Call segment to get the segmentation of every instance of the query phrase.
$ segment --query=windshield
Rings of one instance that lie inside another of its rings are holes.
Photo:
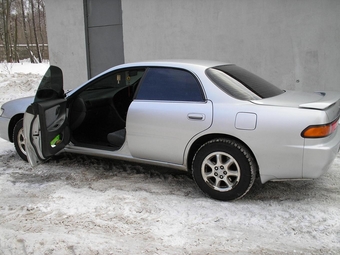
[[[228,94],[238,99],[243,100],[255,100],[272,97],[284,93],[284,91],[278,88],[274,85],[254,74],[246,70],[235,65],[224,65],[222,66],[217,66],[206,70],[207,76],[221,89]]]

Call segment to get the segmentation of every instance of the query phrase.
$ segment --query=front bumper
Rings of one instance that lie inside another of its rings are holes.
[[[9,126],[10,120],[9,118],[1,117],[0,118],[0,138],[5,139],[5,140],[10,141],[9,136]]]

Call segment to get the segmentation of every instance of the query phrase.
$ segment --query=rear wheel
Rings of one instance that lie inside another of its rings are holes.
[[[234,200],[242,197],[249,191],[253,184],[256,176],[257,166],[255,159],[250,152],[244,145],[237,141],[229,139],[214,139],[202,145],[195,155],[193,160],[192,169],[193,177],[196,183],[201,190],[212,198],[223,201]]]
[[[19,155],[23,160],[28,161],[27,158],[25,143],[23,128],[23,119],[20,119],[16,124],[13,131],[13,137],[14,145],[16,150]]]

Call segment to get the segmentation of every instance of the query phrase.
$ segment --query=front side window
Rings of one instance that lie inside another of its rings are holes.
[[[116,71],[98,79],[95,81],[89,86],[88,86],[87,90],[103,90],[107,89],[112,90],[118,90],[122,88],[127,87],[134,84],[135,83],[139,80],[140,80],[144,73],[144,69],[134,69],[130,70]]]
[[[62,70],[58,67],[54,66],[50,66],[48,70],[46,72],[39,85],[34,101],[35,102],[47,101],[48,100],[64,98],[63,83],[63,77]]]
[[[202,89],[200,84],[196,78],[193,74],[187,71],[181,69],[156,67],[158,68],[149,68],[146,73],[141,82],[141,84],[137,94],[136,99],[147,100],[154,100],[177,101],[204,101],[204,97]]]

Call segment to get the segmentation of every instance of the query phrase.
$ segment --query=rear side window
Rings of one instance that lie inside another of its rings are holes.
[[[207,76],[221,89],[228,94],[238,99],[243,100],[252,100],[268,98],[282,94],[284,91],[278,88],[274,85],[265,80],[258,76],[246,70],[235,65],[225,65],[207,69],[206,72]]]
[[[204,101],[203,91],[200,84],[196,78],[193,74],[185,70],[172,68],[160,68],[149,68],[146,73],[142,80],[137,94],[136,99],[151,100],[179,101]]]

